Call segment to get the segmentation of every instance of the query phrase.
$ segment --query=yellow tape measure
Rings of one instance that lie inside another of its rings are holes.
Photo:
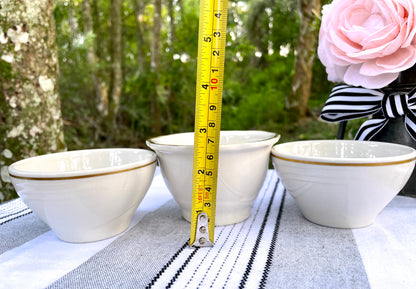
[[[222,98],[224,74],[224,63],[225,55],[228,0],[200,0],[199,30],[198,41],[198,55],[196,97],[194,150],[191,229],[190,245],[198,247],[207,246],[212,246],[214,242],[215,212],[220,133]]]

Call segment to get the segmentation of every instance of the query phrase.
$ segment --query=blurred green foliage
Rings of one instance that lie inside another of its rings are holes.
[[[135,0],[123,1],[123,89],[119,112],[117,116],[117,130],[108,131],[100,124],[94,104],[94,89],[91,79],[91,72],[97,73],[104,82],[109,83],[111,62],[109,43],[110,36],[109,1],[97,0],[93,6],[94,33],[84,35],[81,0],[60,0],[55,3],[55,13],[60,66],[60,90],[65,128],[65,138],[69,149],[110,146],[143,147],[146,139],[152,136],[151,96],[155,87],[158,94],[158,102],[162,111],[162,129],[164,134],[193,130],[197,57],[197,43],[199,2],[190,0],[174,1],[174,20],[169,22],[167,6],[163,6],[162,15],[163,22],[161,34],[160,67],[157,77],[149,71],[150,62],[153,20],[153,1],[144,1],[140,17],[143,39],[143,45],[137,48]],[[297,1],[249,0],[245,1],[229,1],[229,8],[222,119],[222,129],[260,129],[280,132],[285,140],[308,138],[336,138],[336,125],[324,123],[318,120],[319,112],[327,97],[332,85],[327,82],[325,71],[317,58],[315,62],[312,92],[310,103],[311,116],[299,123],[290,123],[284,109],[285,96],[290,93],[293,74],[295,48],[298,35],[298,20]],[[87,49],[95,44],[98,62],[94,68],[87,61]],[[145,65],[140,68],[137,60],[139,48],[144,55]],[[169,40],[169,30],[173,24],[175,39]]]

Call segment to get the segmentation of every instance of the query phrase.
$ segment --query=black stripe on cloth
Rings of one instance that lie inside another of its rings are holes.
[[[245,265],[249,261],[250,253],[242,253],[243,249],[252,250],[260,230],[261,225],[264,221],[266,209],[273,202],[272,196],[275,192],[280,179],[276,177],[275,173],[269,173],[261,191],[263,192],[256,202],[255,209],[252,213],[251,222],[242,222],[227,226],[221,226],[216,228],[216,245],[212,248],[205,248],[195,253],[195,257],[191,259],[189,256],[184,256],[185,252],[182,253],[180,264],[170,265],[171,276],[166,280],[169,268],[156,280],[151,284],[152,288],[169,288],[173,287],[177,288],[179,280],[181,284],[181,288],[194,288],[203,287],[210,284],[211,288],[228,288],[228,277],[237,275],[241,276],[243,272],[233,273],[236,264],[243,262]],[[245,246],[249,233],[253,228],[256,232],[252,239],[253,243],[247,248]],[[268,220],[268,227],[273,230],[269,233],[271,240],[275,224]],[[240,279],[234,281],[230,286],[238,286]],[[243,255],[247,255],[247,260],[242,261],[238,258]],[[196,255],[201,260],[200,262],[195,260]],[[258,223],[258,227],[253,227],[254,223]],[[219,282],[226,282],[221,285],[220,284],[214,285]],[[204,273],[203,275],[199,274],[202,269]],[[278,215],[278,209],[274,212]],[[233,260],[228,260],[230,256]],[[167,282],[163,285],[159,283]],[[260,243],[264,242],[262,238]],[[224,269],[225,266],[230,269]],[[183,278],[186,274],[187,278]],[[267,246],[266,250],[270,249]],[[202,265],[205,268],[201,269]],[[215,271],[217,273],[211,274]]]
[[[228,276],[226,282],[223,287],[224,288],[225,288],[229,281],[229,278],[235,267],[238,260],[239,259],[236,259],[233,265],[229,275]],[[278,183],[280,182],[280,179],[277,179],[277,182],[275,185],[274,190],[273,188],[274,193],[277,187],[277,184]],[[244,245],[242,245],[238,254],[240,256],[243,249]],[[246,236],[243,244],[245,244],[248,236],[247,234]],[[259,204],[259,207],[255,215],[257,215],[259,210],[261,206]],[[249,230],[250,232],[253,225],[253,222],[250,226]],[[265,196],[266,195],[263,195],[263,199],[261,201],[262,203]],[[267,183],[270,185],[270,183],[269,183],[271,180]],[[265,190],[268,191],[268,188]],[[240,236],[240,233],[239,234]],[[234,247],[234,244],[233,245]]]
[[[272,206],[278,185],[279,182],[276,182],[275,186],[266,211],[261,227],[259,232],[248,263],[246,269],[240,282],[239,288],[244,288],[247,281],[248,277],[251,272],[255,257],[256,257],[258,251],[259,245],[263,235],[266,224],[267,223],[270,212],[271,206]]]
[[[268,253],[267,258],[267,260],[265,266],[260,283],[259,288],[260,289],[264,289],[267,281],[267,279],[273,259],[274,252],[275,250],[278,233],[280,226],[281,218],[283,213],[283,209],[285,201],[286,193],[286,189],[285,189],[282,195],[281,204],[280,202],[279,212],[277,217],[272,239]]]
[[[217,252],[214,258],[214,260],[216,259],[226,243],[229,240],[230,234],[228,234],[225,241]],[[195,270],[194,273],[198,272],[200,267],[202,263],[202,261]],[[210,271],[213,265],[213,263],[211,263],[206,271]],[[199,288],[204,280],[205,279],[202,279],[198,285]],[[191,281],[192,277],[188,282],[185,287],[187,287]],[[221,235],[225,231],[223,230],[222,229],[219,235]],[[235,227],[235,223],[232,227],[233,228]],[[232,230],[231,228],[230,233]],[[218,240],[219,238],[219,236],[218,235]],[[208,256],[208,253],[207,254]]]
[[[174,200],[170,200],[155,210],[145,213],[138,223],[112,241],[111,243],[84,262],[52,283],[46,288],[81,288],[85,289],[108,288],[118,289],[123,288],[145,288],[171,258],[175,265],[180,257],[172,258],[173,254],[182,248],[181,257],[180,264],[194,251],[189,249],[185,241],[189,239],[189,223],[182,218],[180,207]],[[173,269],[172,265],[165,270]],[[151,288],[162,288],[156,285]]]
[[[182,272],[189,263],[196,253],[200,248],[198,247],[196,248],[195,248],[182,265],[175,274],[166,287],[166,289],[171,287]]]
[[[148,289],[150,289],[154,284],[166,270],[180,254],[184,249],[188,246],[189,240],[187,242],[182,245],[182,246],[172,257],[162,268],[155,276],[151,281],[145,288]]]
[[[30,210],[29,208],[25,208],[16,212],[10,213],[6,215],[0,217],[0,220],[7,219],[13,216],[18,215],[28,210]],[[0,225],[2,224],[1,222]],[[26,213],[27,215],[27,212]]]
[[[32,213],[34,213],[29,209],[24,209],[26,210],[22,210],[18,215],[17,213],[12,215],[16,215],[16,216],[0,222],[0,225],[3,225],[11,221],[18,219],[18,218],[26,216]],[[25,213],[21,213],[23,212],[25,212]],[[29,211],[27,212],[24,211]]]
[[[19,199],[17,199],[1,205],[0,212],[0,255],[7,251],[20,246],[29,241],[50,230],[50,227],[43,222],[38,216]]]
[[[3,225],[9,222],[32,213],[32,210],[26,206],[20,198],[18,198],[5,203],[1,205],[2,207],[0,214],[0,225]]]
[[[229,239],[230,235],[232,235],[233,231],[237,224],[233,224],[232,226],[224,226],[220,233],[216,238],[217,239],[221,236],[225,229],[229,229],[229,231],[225,241],[223,243],[219,250],[218,249],[214,258],[213,257],[213,262],[208,266],[212,269],[213,263],[216,259],[216,258],[226,244]],[[235,246],[235,242],[239,239],[242,234],[240,233],[246,229],[244,225],[242,225],[238,233],[238,237],[234,239],[232,246],[233,247]],[[193,273],[193,275],[188,281],[188,282],[185,287],[189,287],[190,283],[200,267],[202,263],[202,261],[195,269]],[[213,283],[217,280],[221,271],[222,270],[219,270],[216,275],[216,276],[213,281]],[[198,286],[201,286],[204,281],[206,277],[206,273],[201,280]],[[231,271],[230,274],[232,273],[238,259],[239,258],[237,258],[234,263]],[[241,254],[241,250],[243,249],[244,245],[242,245],[238,254],[239,257]],[[208,250],[206,254],[203,259],[205,259],[209,254],[211,250]],[[253,221],[249,227],[248,231],[251,231],[253,225]],[[246,244],[247,239],[248,235],[245,236],[243,244]],[[258,209],[254,215],[255,215],[256,217],[259,212],[260,204],[258,208]],[[229,255],[230,255],[231,250],[229,250],[227,256],[228,257],[224,259],[227,260]],[[260,203],[262,203],[265,197],[265,193],[262,198]],[[221,264],[220,268],[222,265],[223,267],[226,262],[225,261]],[[227,287],[226,282],[223,288]],[[209,270],[206,271],[209,272]]]
[[[280,181],[275,171],[269,171],[259,195],[253,204],[251,217],[245,221],[234,225],[216,227],[216,245],[211,248],[192,249],[183,241],[189,239],[189,223],[182,218],[180,207],[173,199],[155,211],[147,213],[139,223],[89,259],[51,284],[48,288],[184,288],[189,280],[193,278],[187,288],[197,288],[200,283],[201,287],[224,288],[232,288],[238,286],[254,245],[262,223],[276,183]],[[265,265],[278,213],[283,186],[279,185],[276,193],[267,224],[253,268],[245,287],[257,288]],[[254,268],[259,268],[261,273],[254,275]],[[217,258],[217,251],[225,244]],[[212,263],[211,270],[205,271]],[[200,263],[204,263],[201,267],[197,269]],[[220,272],[218,270],[224,265]]]
[[[217,273],[213,281],[213,285],[216,282],[219,276],[219,273]],[[225,264],[225,262],[223,262],[220,267],[218,271],[219,272],[221,272]],[[231,252],[231,250],[228,250],[227,254],[225,258],[226,261],[229,257]],[[244,227],[242,225],[237,235],[240,236],[242,231]],[[233,248],[238,238],[235,238],[233,242],[232,246]],[[233,226],[234,229],[235,225],[235,223]],[[225,245],[225,244],[226,243],[222,244]]]

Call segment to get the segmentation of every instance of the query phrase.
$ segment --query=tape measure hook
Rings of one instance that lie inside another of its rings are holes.
[[[193,247],[212,247],[214,244],[210,240],[209,236],[208,215],[204,212],[202,212],[198,214],[197,220],[196,235],[195,240],[193,244],[190,245]]]

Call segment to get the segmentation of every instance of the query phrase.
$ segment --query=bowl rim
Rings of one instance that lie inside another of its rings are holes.
[[[344,140],[340,140],[309,140],[295,141],[278,144],[272,147],[271,152],[271,156],[274,158],[286,161],[297,163],[317,165],[338,166],[362,166],[366,167],[377,166],[384,166],[408,163],[416,160],[416,150],[411,147],[405,145],[393,143],[374,141]],[[323,143],[321,142],[334,143],[356,143],[358,142],[373,145],[396,147],[401,147],[406,149],[409,151],[400,155],[373,158],[363,157],[340,158],[328,157],[305,156],[301,155],[293,155],[276,150],[279,148],[292,145],[296,143]]]
[[[131,148],[101,148],[99,149],[85,149],[52,153],[31,157],[14,162],[8,167],[8,171],[11,178],[17,179],[46,181],[55,180],[67,180],[89,178],[115,174],[131,171],[146,167],[157,163],[157,155],[152,151],[147,149]],[[132,151],[148,153],[149,157],[139,161],[136,161],[125,164],[108,167],[89,169],[78,171],[63,171],[59,172],[43,171],[35,172],[37,171],[28,171],[17,169],[16,167],[26,162],[37,161],[44,159],[50,159],[58,156],[71,155],[80,155],[91,152],[95,153],[99,153],[104,151]]]
[[[273,132],[266,131],[260,130],[221,130],[220,133],[224,133],[230,135],[234,133],[239,133],[239,134],[255,132],[253,133],[263,133],[268,136],[263,139],[244,142],[239,143],[225,144],[220,144],[221,149],[232,149],[238,147],[258,145],[264,143],[268,143],[272,141],[277,142],[280,138],[280,134]],[[180,132],[182,133],[177,133],[159,136],[151,138],[146,141],[147,146],[153,149],[158,148],[173,148],[171,149],[180,148],[184,148],[193,149],[194,144],[174,144],[158,143],[153,140],[161,138],[176,136],[181,135],[187,135],[194,134],[194,132]]]

